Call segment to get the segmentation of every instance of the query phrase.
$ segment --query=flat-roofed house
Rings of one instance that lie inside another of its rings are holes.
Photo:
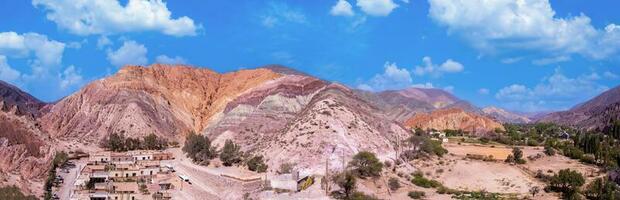
[[[112,153],[110,157],[111,157],[111,162],[114,164],[133,164],[134,162],[134,157],[125,153]]]
[[[139,192],[139,185],[135,182],[116,182],[112,183],[112,192],[109,196],[109,199],[116,200],[136,200],[136,194],[140,193]]]
[[[157,152],[153,153],[153,160],[170,160],[174,159],[174,157],[172,153],[168,152]]]
[[[90,154],[89,157],[88,162],[92,164],[106,163],[111,161],[111,152],[106,151],[104,152],[99,152]]]

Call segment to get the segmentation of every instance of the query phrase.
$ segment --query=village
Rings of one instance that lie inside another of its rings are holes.
[[[224,167],[217,169],[196,165],[176,154],[175,149],[166,150],[136,150],[124,152],[102,151],[92,153],[79,159],[70,160],[60,168],[60,174],[56,177],[55,181],[59,186],[53,196],[54,199],[88,200],[148,200],[179,199],[179,197],[194,197],[199,195],[216,198],[213,194],[215,189],[220,189],[219,198],[223,195],[232,199],[242,198],[243,193],[262,191],[265,188],[282,191],[297,191],[305,189],[313,184],[314,179],[307,175],[302,177],[298,171],[277,175],[267,175],[249,172],[249,171],[232,167]]]

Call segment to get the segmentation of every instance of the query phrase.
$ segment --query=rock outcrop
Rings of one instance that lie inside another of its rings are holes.
[[[40,126],[36,119],[44,103],[15,87],[4,82],[0,81],[0,113],[0,185],[16,185],[23,191],[29,194],[42,194],[42,184],[52,158],[54,151],[49,142],[49,135],[42,131]]]
[[[462,109],[456,108],[449,108],[447,109],[442,109],[434,111],[430,113],[424,113],[418,114],[411,118],[405,121],[405,126],[409,128],[417,128],[428,129],[445,130],[447,129],[467,131],[476,135],[482,135],[493,132],[497,129],[503,129],[503,126],[497,122],[487,117],[471,112],[467,112]]]
[[[243,92],[263,82],[275,79],[281,75],[265,69],[245,70],[222,74],[206,69],[183,66],[156,65],[148,67],[129,66],[122,69],[116,74],[110,77],[93,82],[74,94],[63,99],[49,108],[49,112],[41,118],[43,126],[53,134],[62,138],[77,138],[93,143],[112,132],[123,133],[131,137],[138,137],[153,133],[170,138],[174,138],[190,131],[201,131],[213,115],[223,110],[227,103]]]

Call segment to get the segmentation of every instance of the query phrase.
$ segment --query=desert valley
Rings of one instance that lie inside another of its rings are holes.
[[[116,74],[91,82],[79,91],[53,103],[44,103],[14,86],[3,82],[0,90],[2,106],[0,161],[3,186],[11,186],[36,198],[85,199],[277,199],[330,199],[335,198],[376,199],[558,199],[568,195],[618,195],[615,184],[620,153],[618,146],[619,129],[620,88],[614,88],[589,101],[569,110],[532,118],[496,108],[479,108],[440,89],[411,88],[378,92],[367,92],[316,78],[282,66],[269,66],[220,74],[208,69],[189,66],[156,64],[149,66],[125,66]],[[609,188],[597,194],[596,187]]]

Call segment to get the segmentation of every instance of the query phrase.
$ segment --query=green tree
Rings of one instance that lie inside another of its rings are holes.
[[[586,188],[584,192],[584,194],[588,199],[599,200],[603,200],[620,199],[620,194],[618,186],[615,183],[603,178],[597,178],[586,186]]]
[[[556,174],[552,177],[550,183],[551,189],[564,193],[565,196],[572,196],[578,192],[579,187],[585,183],[585,179],[581,173],[568,169],[563,169]]]
[[[231,166],[234,164],[241,162],[241,155],[244,154],[240,151],[240,147],[231,140],[226,140],[223,148],[220,154],[220,159],[226,167],[227,166]]]
[[[349,163],[349,164],[357,174],[361,177],[374,177],[379,176],[382,170],[383,164],[376,158],[375,154],[367,151],[362,151],[357,153]]]
[[[333,176],[332,181],[341,188],[343,193],[345,197],[345,199],[349,199],[355,190],[356,188],[356,183],[357,181],[355,176],[350,172],[342,172],[344,173],[337,174]]]
[[[268,167],[268,165],[264,163],[263,158],[263,156],[258,155],[260,156],[255,156],[250,159],[246,162],[246,166],[247,165],[249,170],[261,173],[266,171]]]

